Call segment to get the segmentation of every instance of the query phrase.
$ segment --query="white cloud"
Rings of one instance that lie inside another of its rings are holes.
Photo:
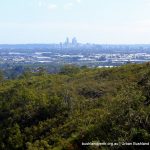
[[[39,8],[44,7],[45,7],[49,10],[52,11],[57,9],[58,7],[59,6],[54,3],[54,4],[49,3],[48,0],[38,0],[37,3],[37,4]],[[65,10],[71,10],[75,4],[76,2],[77,4],[81,3],[81,0],[74,0],[74,2],[69,2],[64,4],[59,7],[61,7]]]
[[[67,3],[64,5],[64,9],[67,10],[71,10],[73,6],[73,3],[69,2],[71,3]]]
[[[38,0],[37,4],[39,8],[40,7],[41,9],[41,7],[45,7],[46,5],[46,1]]]
[[[76,0],[77,3],[81,3],[81,0]]]
[[[42,8],[40,7],[42,7],[46,8],[51,11],[55,10],[56,8],[57,10],[57,5],[56,4],[52,4],[50,3],[46,0],[38,0],[37,3],[38,7]]]
[[[145,0],[141,2],[144,2],[145,5],[149,7],[150,5],[150,0]]]
[[[42,7],[42,2],[40,1],[38,1],[38,7]]]
[[[48,4],[48,9],[51,11],[57,9],[57,5],[55,4]]]

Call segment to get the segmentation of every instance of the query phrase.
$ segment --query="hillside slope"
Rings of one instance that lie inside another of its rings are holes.
[[[46,74],[25,76],[12,80],[1,81],[0,86],[0,149],[5,150],[26,149],[31,150],[70,150],[113,149],[126,149],[129,147],[120,145],[111,147],[107,146],[83,146],[82,143],[93,142],[149,142],[150,136],[150,63],[137,65],[135,64],[131,64],[120,67],[113,68],[91,69],[86,68],[75,70],[65,71],[59,74],[51,75]],[[132,149],[145,149],[149,147],[132,146]]]

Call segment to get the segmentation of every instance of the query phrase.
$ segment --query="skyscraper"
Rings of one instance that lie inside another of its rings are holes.
[[[65,43],[65,45],[69,45],[69,38],[67,36]]]
[[[77,45],[77,40],[75,36],[72,40],[72,45],[75,46]]]

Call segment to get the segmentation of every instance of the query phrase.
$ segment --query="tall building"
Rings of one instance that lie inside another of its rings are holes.
[[[69,38],[67,36],[65,43],[65,45],[69,45]]]
[[[77,45],[77,40],[75,36],[72,40],[72,45],[75,46]]]
[[[78,46],[78,43],[76,37],[72,38],[72,41],[70,43],[68,36],[65,41],[62,45],[62,47],[66,48],[70,48]]]

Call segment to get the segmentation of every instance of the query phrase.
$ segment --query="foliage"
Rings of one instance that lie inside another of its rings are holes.
[[[81,68],[74,66],[64,66],[59,74],[48,74],[43,68],[39,68],[38,72],[34,73],[30,70],[28,70],[18,78],[13,80],[3,80],[0,84],[0,149],[5,150],[53,150],[74,150],[119,149],[128,149],[129,147],[120,145],[116,146],[83,146],[81,142],[119,142],[149,142],[150,136],[150,91],[150,68],[149,64],[141,64],[137,65],[133,64],[128,64],[124,66],[112,68],[90,69],[85,67]],[[132,146],[131,149],[146,149],[146,146],[142,147]]]

